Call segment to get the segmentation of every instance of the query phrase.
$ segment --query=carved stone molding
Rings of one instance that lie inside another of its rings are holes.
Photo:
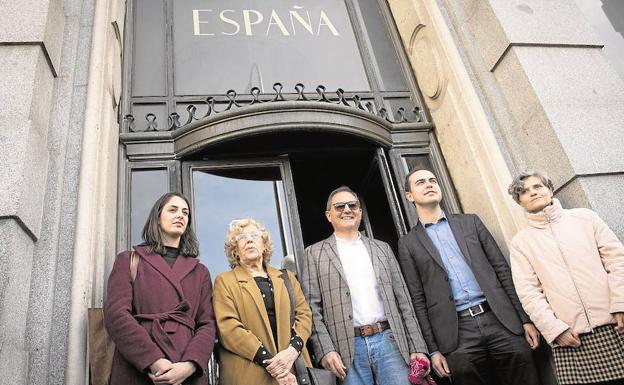
[[[443,69],[439,54],[436,45],[428,35],[428,28],[422,24],[418,24],[414,29],[411,35],[408,47],[408,52],[419,83],[420,88],[424,95],[432,100],[436,100],[442,95],[447,83],[442,69]]]

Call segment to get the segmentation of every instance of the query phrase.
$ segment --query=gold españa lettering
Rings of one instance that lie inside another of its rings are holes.
[[[299,13],[299,12],[295,10],[290,10],[290,17],[293,34],[296,35],[296,30],[294,21],[297,20],[310,34],[314,34],[309,12],[306,9],[307,23]],[[296,6],[292,8],[298,9],[302,9],[302,7]]]
[[[219,11],[211,9],[192,9],[192,17],[193,35],[198,36],[234,36],[238,35],[253,36],[282,36],[287,37],[299,35],[324,36],[340,37],[340,32],[326,11],[321,9],[311,15],[310,11],[300,6],[294,6],[289,10],[273,10],[263,12],[255,9],[245,9],[241,10],[225,9]]]
[[[193,12],[193,25],[194,35],[202,35],[207,36],[214,35],[214,33],[202,33],[201,30],[201,24],[208,24],[208,22],[206,21],[200,20],[200,13],[204,14],[205,13],[209,13],[213,11],[210,9],[194,9]]]
[[[235,10],[231,10],[227,9],[228,10],[222,10],[219,15],[220,20],[221,20],[225,23],[233,25],[235,28],[234,32],[228,32],[222,31],[221,34],[226,35],[237,35],[240,30],[240,25],[235,21],[234,20],[227,17],[225,15],[226,12],[235,12]]]

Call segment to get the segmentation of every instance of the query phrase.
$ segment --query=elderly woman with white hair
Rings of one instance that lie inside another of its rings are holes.
[[[560,384],[624,384],[624,247],[616,236],[595,212],[585,208],[563,209],[559,201],[553,198],[553,184],[547,176],[539,172],[531,172],[518,175],[509,187],[509,195],[526,210],[529,227],[519,232],[512,240],[510,246],[513,281],[524,309],[539,330],[552,347],[557,378]]]
[[[300,353],[307,367],[311,367],[311,361],[304,345],[311,333],[311,310],[306,302],[298,282],[292,273],[273,268],[269,264],[273,250],[271,238],[264,226],[251,218],[233,221],[230,225],[226,237],[225,252],[232,270],[221,274],[216,278],[214,289],[213,305],[219,334],[219,341],[221,345],[219,367],[221,385],[240,385],[244,384],[265,385],[293,385],[297,383],[293,366]],[[291,303],[286,280],[290,281],[294,305],[294,322],[291,323]]]

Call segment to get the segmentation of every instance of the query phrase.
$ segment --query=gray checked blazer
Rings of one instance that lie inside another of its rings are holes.
[[[339,256],[335,237],[332,235],[326,239],[310,246],[306,250],[305,261],[299,265],[302,289],[312,311],[312,334],[309,340],[316,358],[320,362],[323,356],[332,351],[338,352],[347,368],[351,366],[354,355],[354,333],[352,304],[348,285]],[[387,243],[362,236],[362,240],[369,253],[381,292],[381,296],[389,325],[399,350],[408,365],[410,353],[419,352],[427,353],[427,348],[413,310],[411,300],[397,261],[391,249]]]

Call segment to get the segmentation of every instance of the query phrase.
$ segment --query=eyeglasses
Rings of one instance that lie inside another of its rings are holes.
[[[245,241],[252,239],[260,239],[262,236],[262,232],[258,230],[254,230],[252,231],[246,232],[239,234],[234,238],[236,242]]]
[[[348,207],[351,211],[355,211],[359,209],[360,207],[360,202],[358,201],[351,201],[347,202],[339,202],[335,203],[332,205],[336,210],[336,211],[340,212],[344,211],[345,207],[349,206]]]

